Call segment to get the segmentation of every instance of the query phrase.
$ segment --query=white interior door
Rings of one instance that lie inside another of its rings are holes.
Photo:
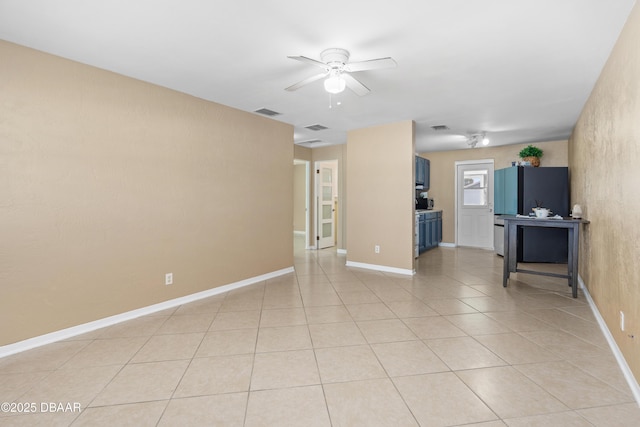
[[[318,201],[317,205],[318,219],[317,229],[318,235],[317,240],[319,249],[330,247],[335,245],[335,215],[334,196],[336,187],[335,182],[335,166],[330,163],[322,163],[317,169],[317,178],[319,183],[318,188]]]
[[[493,187],[494,169],[493,160],[484,162],[459,164],[456,167],[457,219],[457,245],[493,249],[493,242],[494,213],[493,208]]]

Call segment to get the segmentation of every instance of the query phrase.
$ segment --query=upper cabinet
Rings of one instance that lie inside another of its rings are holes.
[[[424,164],[421,160],[423,159],[419,156],[415,156],[415,183],[417,186],[420,185],[424,185]]]
[[[426,159],[419,156],[415,156],[415,175],[416,187],[422,186],[422,190],[428,191],[430,186],[430,160]]]
[[[427,159],[423,159],[424,165],[424,191],[428,191],[430,187],[430,160]]]
[[[494,214],[505,214],[505,198],[504,189],[505,173],[505,169],[494,170]]]
[[[510,168],[499,169],[494,172],[494,210],[495,214],[501,214],[516,215],[518,212],[517,198],[518,184],[518,167],[508,167]]]

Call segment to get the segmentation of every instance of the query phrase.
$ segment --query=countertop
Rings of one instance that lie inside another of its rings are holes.
[[[436,212],[440,212],[443,210],[441,209],[416,209],[415,212],[416,216],[417,215],[424,213]]]
[[[519,224],[517,225],[535,224],[533,225],[541,224],[545,224],[541,226],[546,226],[546,224],[557,223],[578,223],[587,224],[591,223],[587,220],[580,218],[565,217],[559,218],[552,217],[546,218],[531,217],[527,216],[515,215],[500,215],[500,218],[507,221]],[[561,228],[567,228],[564,224],[558,227]],[[548,226],[551,227],[556,227],[554,226]]]

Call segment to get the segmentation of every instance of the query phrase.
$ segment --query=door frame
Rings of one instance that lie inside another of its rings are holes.
[[[314,162],[314,167],[313,171],[314,179],[314,207],[313,212],[314,216],[313,227],[313,243],[309,248],[319,249],[317,237],[319,236],[319,232],[320,208],[321,204],[319,203],[321,195],[321,182],[316,171],[324,165],[329,164],[333,170],[333,191],[332,198],[335,198],[338,191],[338,181],[339,177],[338,164],[338,159],[333,159],[331,160],[319,160]],[[337,246],[337,232],[336,227],[337,221],[337,217],[335,209],[333,209],[334,239],[334,243],[331,247]]]
[[[311,161],[305,161],[306,166],[305,183],[306,194],[305,195],[305,234],[306,246],[308,250],[310,248],[309,243],[310,228],[311,214],[311,187]]]
[[[458,247],[458,226],[459,228],[458,219],[458,190],[459,186],[458,177],[458,166],[465,165],[492,165],[495,172],[495,159],[479,159],[477,160],[473,160],[455,161],[454,164],[454,223],[455,225],[454,230],[455,246]],[[494,196],[493,191],[489,192],[490,197],[488,202],[493,212],[494,207]],[[493,222],[491,222],[492,229],[488,231],[493,235]],[[494,177],[491,177],[491,184],[492,186]],[[493,242],[491,246],[495,247],[495,242]]]
[[[294,159],[294,165],[305,165],[305,182],[304,186],[305,190],[305,248],[310,249],[309,243],[311,211],[310,200],[311,195],[310,194],[310,160]]]

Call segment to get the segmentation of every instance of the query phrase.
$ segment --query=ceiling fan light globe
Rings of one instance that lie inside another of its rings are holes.
[[[324,82],[324,87],[326,91],[333,94],[337,94],[343,92],[346,86],[346,82],[339,76],[329,76]]]
[[[485,137],[484,139],[483,137],[482,144],[485,146],[489,144],[490,142],[490,140],[489,139]]]

